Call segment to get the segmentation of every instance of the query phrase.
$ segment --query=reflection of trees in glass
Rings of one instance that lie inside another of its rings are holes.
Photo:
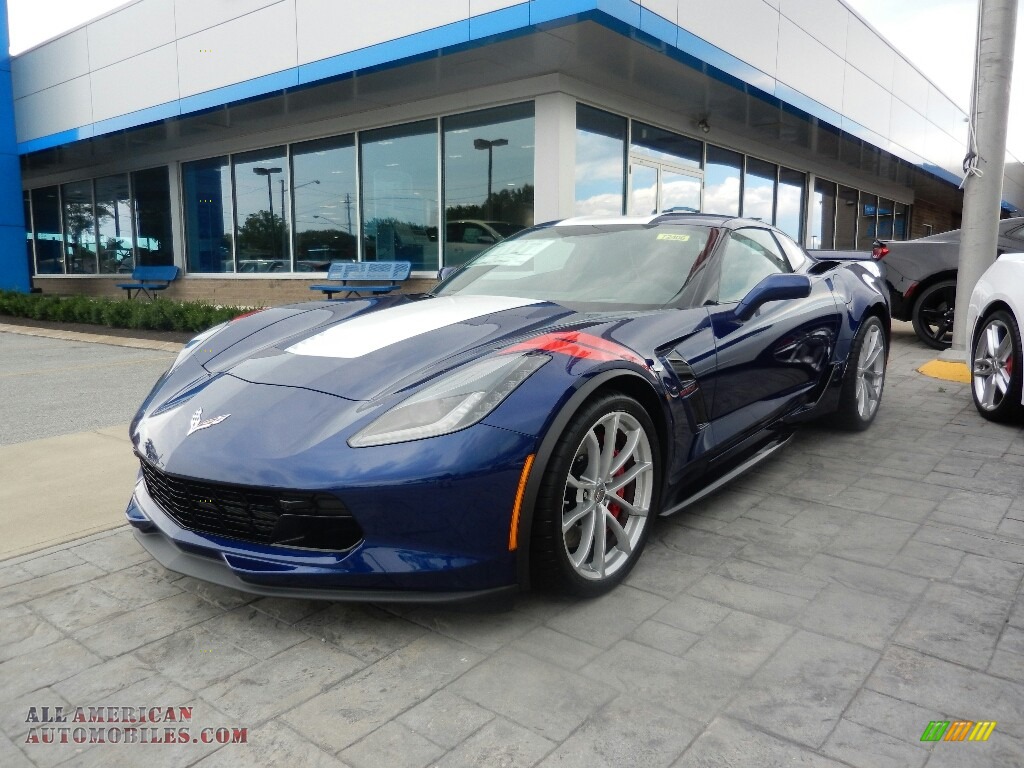
[[[280,252],[280,246],[284,222],[278,214],[264,210],[260,210],[247,216],[243,225],[239,227],[238,236],[239,248],[252,252],[259,252],[277,256]]]
[[[501,190],[492,194],[483,205],[466,205],[448,206],[446,213],[447,220],[452,221],[466,219],[496,221],[515,223],[532,221],[534,202],[534,186],[526,183],[521,187]]]
[[[92,202],[73,202],[65,199],[64,213],[65,241],[68,247],[69,272],[92,274],[97,273],[97,261],[95,249],[95,215],[104,216],[112,216],[110,209],[103,205],[93,206]]]

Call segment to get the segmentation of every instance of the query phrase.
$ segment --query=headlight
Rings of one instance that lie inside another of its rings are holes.
[[[172,371],[201,345],[207,341],[227,326],[230,322],[224,322],[207,330],[190,340],[181,350],[168,370],[168,374]]]
[[[545,355],[531,354],[520,354],[491,357],[444,375],[417,394],[388,411],[348,440],[350,447],[366,447],[403,442],[452,433],[477,423],[491,412],[525,380],[551,358]]]

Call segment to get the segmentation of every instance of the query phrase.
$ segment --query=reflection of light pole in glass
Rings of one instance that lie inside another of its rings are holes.
[[[268,190],[268,204],[270,216],[270,223],[273,227],[274,219],[274,214],[272,194],[272,182],[271,175],[277,173],[282,173],[281,167],[255,167],[251,170],[257,175],[264,176],[267,178]],[[282,208],[282,217],[284,212]],[[282,189],[283,187],[283,179],[282,181]]]
[[[486,150],[488,153],[487,196],[485,203],[485,218],[491,218],[491,204],[493,173],[493,148],[508,145],[508,140],[503,138],[488,140],[478,138],[474,140],[474,148],[478,150]]]

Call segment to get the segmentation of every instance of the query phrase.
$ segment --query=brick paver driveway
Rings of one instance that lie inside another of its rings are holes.
[[[882,410],[872,430],[855,436],[811,426],[768,463],[694,510],[664,521],[627,586],[589,603],[528,595],[505,613],[467,613],[420,607],[360,606],[254,598],[170,574],[152,561],[124,528],[0,565],[0,765],[173,766],[295,765],[399,768],[403,766],[838,766],[1019,766],[1024,764],[1024,471],[1024,433],[981,421],[964,386],[927,379],[913,369],[931,357],[901,328],[894,347]],[[104,707],[192,706],[191,736],[208,727],[248,727],[248,744],[95,745],[25,743],[54,724],[26,723],[31,707]],[[997,721],[986,743],[920,742],[923,730],[933,720]],[[45,492],[40,495],[40,526],[47,515]]]

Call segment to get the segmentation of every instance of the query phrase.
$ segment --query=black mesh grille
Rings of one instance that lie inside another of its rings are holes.
[[[194,531],[227,537],[253,543],[342,552],[354,546],[362,539],[362,531],[341,500],[331,494],[299,491],[282,491],[195,480],[170,475],[141,460],[142,472],[149,494],[171,518],[184,528]]]

